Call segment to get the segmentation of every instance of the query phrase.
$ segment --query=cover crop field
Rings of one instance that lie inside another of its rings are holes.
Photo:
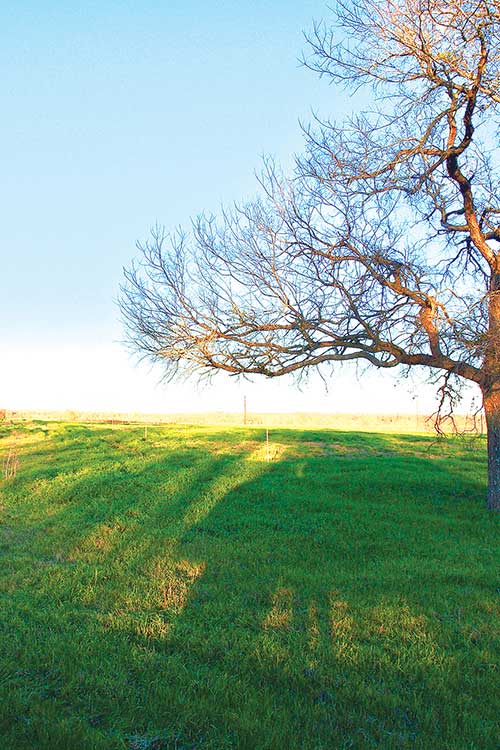
[[[498,515],[485,512],[486,461],[484,437],[439,439],[434,436],[272,429],[267,447],[263,428],[147,426],[109,426],[48,423],[0,425],[0,657],[0,737],[7,750],[256,750],[417,749],[434,750],[493,750],[498,742],[499,645]]]

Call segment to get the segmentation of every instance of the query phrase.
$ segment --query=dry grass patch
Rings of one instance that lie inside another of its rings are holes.
[[[205,563],[194,564],[187,560],[181,560],[176,564],[174,569],[168,576],[168,578],[161,590],[161,600],[160,605],[162,609],[180,612],[186,604],[189,594],[190,589],[196,580],[202,576],[205,570]]]
[[[293,593],[291,589],[287,588],[278,588],[272,598],[272,605],[270,610],[264,619],[263,626],[266,630],[268,628],[280,630],[287,629],[291,626],[293,615]]]

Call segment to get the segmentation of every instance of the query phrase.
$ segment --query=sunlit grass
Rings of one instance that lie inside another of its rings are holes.
[[[0,734],[4,748],[163,750],[167,748],[258,749],[414,748],[463,750],[496,748],[499,644],[498,517],[485,512],[485,453],[484,438],[443,440],[427,436],[362,434],[320,430],[271,430],[269,449],[262,429],[149,426],[146,441],[143,427],[35,423],[0,427],[0,457],[15,446],[19,456],[18,476],[0,483]]]

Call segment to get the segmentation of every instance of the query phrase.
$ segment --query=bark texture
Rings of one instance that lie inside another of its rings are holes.
[[[488,485],[487,506],[489,510],[500,511],[500,385],[498,385],[490,391],[484,394],[484,406],[487,425],[488,467]]]

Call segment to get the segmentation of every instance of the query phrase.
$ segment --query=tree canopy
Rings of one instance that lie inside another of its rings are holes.
[[[360,360],[381,368],[419,366],[444,375],[446,384],[454,378],[475,382],[481,389],[488,427],[489,507],[500,508],[500,193],[498,181],[498,130],[500,110],[500,3],[481,0],[362,0],[337,3],[332,23],[315,25],[308,37],[309,47],[304,64],[334,83],[354,91],[370,87],[375,105],[342,121],[316,119],[305,131],[305,148],[288,178],[270,161],[265,162],[260,199],[229,209],[220,220],[201,216],[189,232],[169,235],[157,227],[141,249],[140,259],[127,271],[121,304],[132,344],[141,352],[163,362],[167,376],[193,370],[276,376],[338,361]]]

